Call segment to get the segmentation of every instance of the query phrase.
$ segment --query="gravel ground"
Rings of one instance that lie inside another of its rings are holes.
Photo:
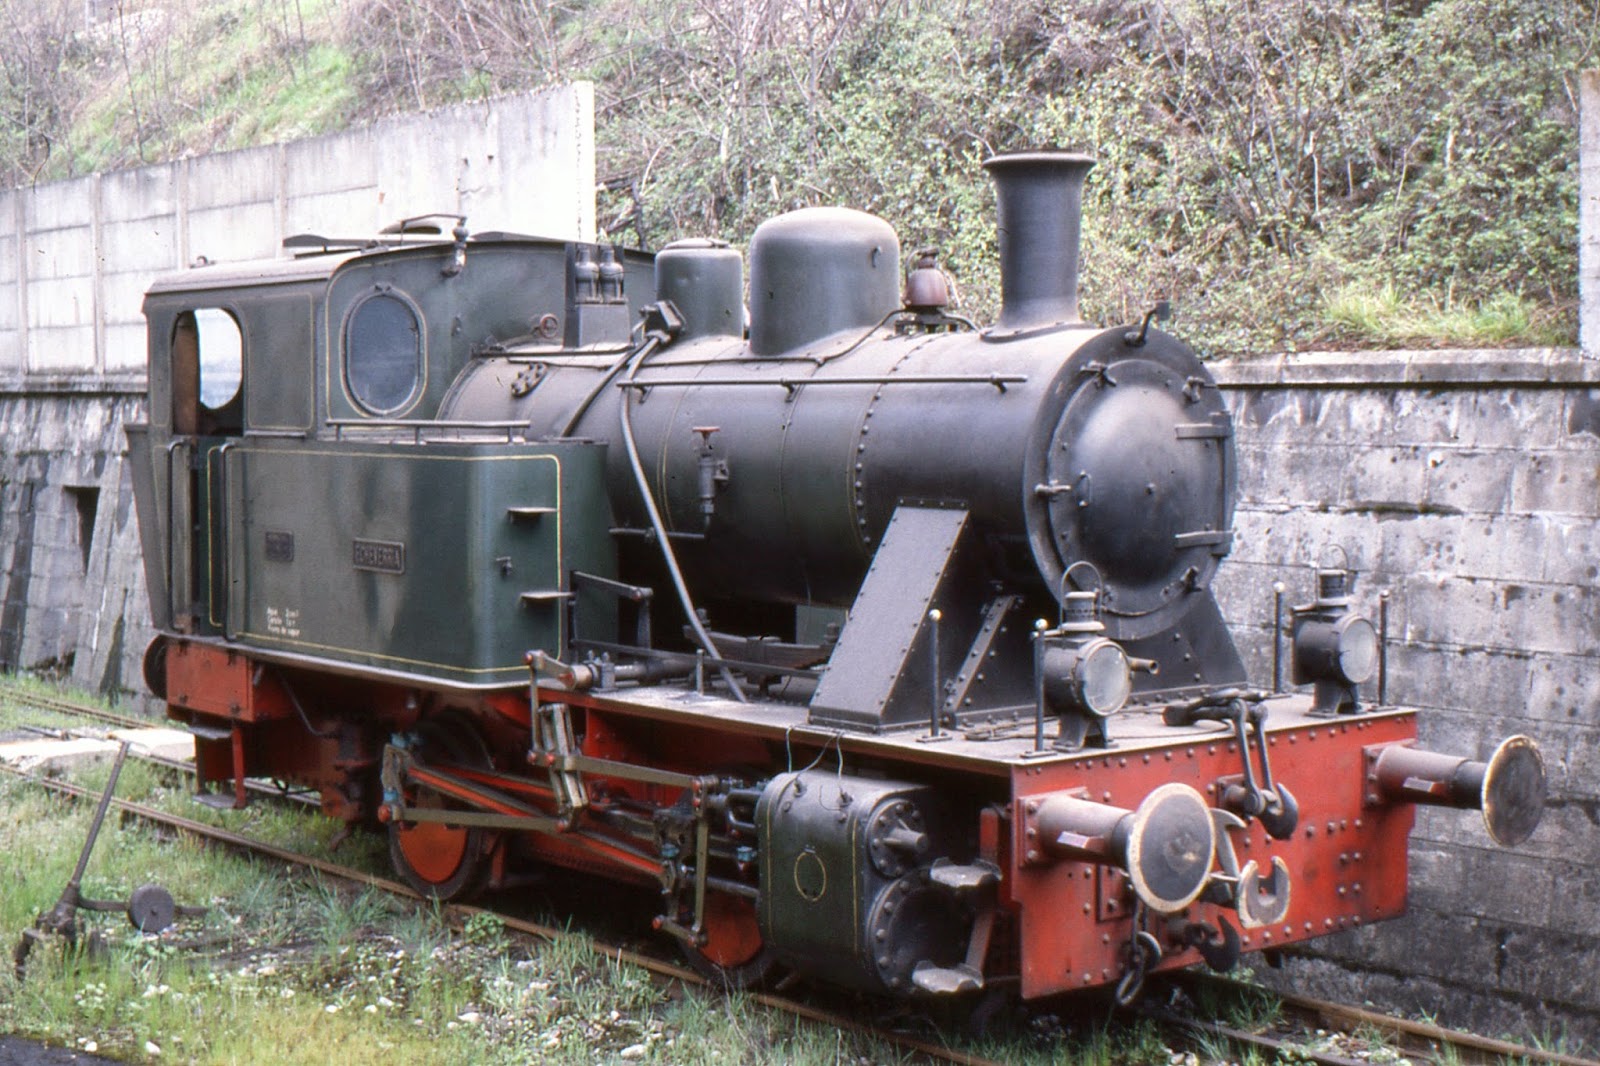
[[[113,1064],[119,1061],[71,1049],[52,1046],[28,1039],[0,1035],[0,1066],[61,1066],[68,1063],[81,1064]]]

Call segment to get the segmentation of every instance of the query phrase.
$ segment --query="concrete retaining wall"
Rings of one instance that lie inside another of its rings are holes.
[[[87,387],[77,391],[38,395],[15,390],[0,390],[0,670],[29,669],[116,697],[143,701],[140,658],[152,635],[122,424],[143,419],[143,392]]]
[[[517,231],[559,238],[594,239],[593,85],[579,83],[550,90],[389,119],[344,133],[0,192],[0,382],[22,380],[37,385],[60,376],[142,374],[145,361],[141,298],[153,278],[204,258],[212,262],[272,258],[288,235],[367,236],[400,219],[435,212],[466,213],[469,228]]]
[[[1512,852],[1491,847],[1475,814],[1421,810],[1412,847],[1413,893],[1407,918],[1323,942],[1313,958],[1292,960],[1281,976],[1285,984],[1437,1015],[1443,1023],[1525,1033],[1568,1030],[1600,1048],[1600,819],[1600,366],[1569,351],[1447,352],[1310,355],[1218,367],[1237,424],[1241,492],[1236,547],[1217,580],[1219,596],[1257,678],[1271,678],[1271,582],[1284,579],[1292,603],[1311,599],[1310,563],[1336,547],[1360,573],[1358,599],[1376,620],[1379,591],[1389,592],[1391,641],[1389,699],[1422,707],[1422,742],[1438,750],[1485,757],[1497,738],[1521,731],[1540,742],[1550,779],[1551,797],[1544,823],[1528,843]]]

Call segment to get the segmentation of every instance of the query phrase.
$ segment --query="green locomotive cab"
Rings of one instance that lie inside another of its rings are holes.
[[[518,423],[441,421],[437,412],[466,366],[518,337],[603,351],[625,351],[636,312],[624,292],[650,292],[648,257],[562,242],[499,235],[418,241],[402,237],[385,243],[296,238],[297,258],[256,264],[203,266],[157,281],[145,299],[150,355],[150,422],[129,429],[153,614],[164,633],[248,648],[291,662],[307,659],[468,688],[500,688],[524,678],[529,649],[565,656],[573,572],[611,580],[616,571],[607,498],[601,486],[604,444],[531,438]],[[607,299],[582,303],[571,282],[573,260],[612,271]],[[584,615],[600,625],[616,597],[596,592]]]

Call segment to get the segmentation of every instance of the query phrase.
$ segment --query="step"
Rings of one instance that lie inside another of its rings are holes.
[[[977,969],[963,963],[943,968],[927,960],[917,963],[912,975],[912,983],[924,991],[936,995],[952,995],[974,992],[984,988],[984,978]]]
[[[1001,872],[995,865],[982,861],[970,864],[960,864],[941,858],[933,863],[928,874],[930,882],[944,887],[958,894],[975,891],[999,882]]]
[[[220,810],[229,810],[238,809],[237,800],[232,790],[225,792],[198,792],[194,794],[194,800],[203,805]]]

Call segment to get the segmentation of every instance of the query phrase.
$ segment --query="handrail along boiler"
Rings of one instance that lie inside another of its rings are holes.
[[[1406,844],[1417,803],[1480,808],[1492,836],[1511,845],[1531,834],[1543,808],[1544,771],[1532,742],[1512,737],[1483,762],[1420,751],[1414,711],[1362,697],[1382,650],[1376,629],[1353,610],[1346,571],[1323,568],[1314,599],[1291,615],[1293,691],[1251,686],[1211,589],[1232,540],[1235,463],[1231,420],[1210,374],[1189,348],[1150,322],[1103,330],[1080,320],[1076,300],[1082,156],[1045,150],[990,159],[998,194],[1003,303],[997,323],[982,328],[948,309],[948,280],[927,252],[903,278],[897,234],[882,220],[849,209],[801,209],[760,226],[744,258],[718,241],[680,241],[654,256],[597,244],[467,232],[463,220],[413,219],[374,241],[295,237],[285,261],[193,268],[149,290],[150,424],[129,429],[155,625],[146,678],[196,736],[203,800],[241,806],[248,775],[309,784],[335,818],[385,822],[397,870],[429,896],[460,896],[534,861],[660,888],[659,927],[705,969],[745,982],[778,965],[854,988],[916,996],[1014,988],[1026,997],[1113,983],[1130,996],[1149,971],[1269,949],[1398,914],[1406,901]]]

